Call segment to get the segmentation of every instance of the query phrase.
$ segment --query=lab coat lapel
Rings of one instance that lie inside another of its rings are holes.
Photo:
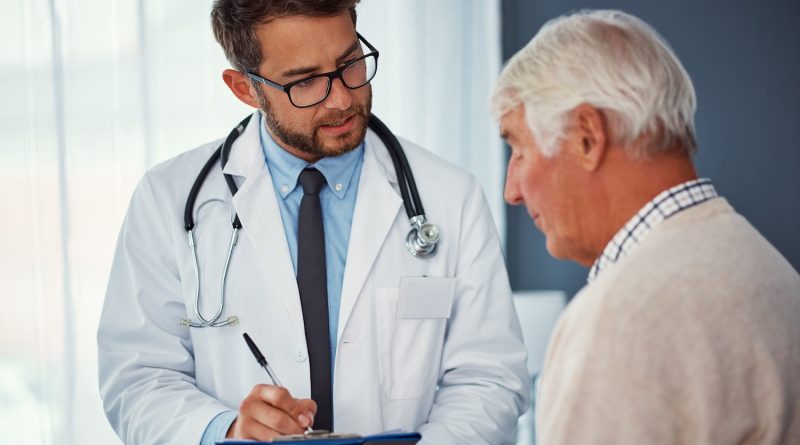
[[[342,289],[338,329],[338,338],[342,339],[342,333],[374,262],[401,208],[402,200],[399,194],[391,185],[397,182],[391,161],[384,145],[371,130],[367,135],[365,146],[364,160],[353,217]]]
[[[243,134],[237,139],[232,148],[230,158],[224,171],[236,177],[239,190],[233,199],[234,208],[238,214],[243,227],[243,235],[252,243],[254,251],[260,257],[265,285],[268,295],[275,296],[281,300],[298,334],[304,339],[303,321],[298,289],[280,212],[270,173],[266,166],[260,139],[259,127],[261,120],[258,112],[253,115]],[[256,299],[262,296],[251,296]]]

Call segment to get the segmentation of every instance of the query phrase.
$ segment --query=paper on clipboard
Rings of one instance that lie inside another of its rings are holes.
[[[282,440],[271,442],[260,442],[247,440],[231,439],[226,439],[222,441],[218,441],[216,445],[252,445],[272,443],[298,443],[318,445],[368,445],[372,444],[381,445],[399,445],[416,444],[421,438],[421,434],[414,432],[410,433],[406,432],[388,432],[368,436],[344,435],[331,434],[330,437],[312,436],[300,436],[290,440]]]

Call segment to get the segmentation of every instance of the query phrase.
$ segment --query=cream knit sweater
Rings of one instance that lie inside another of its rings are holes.
[[[548,348],[537,407],[538,444],[800,444],[800,275],[760,234],[721,197],[685,210],[658,225],[625,259],[607,269],[577,295],[559,320]]]

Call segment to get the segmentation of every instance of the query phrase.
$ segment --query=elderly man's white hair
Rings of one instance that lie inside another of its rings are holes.
[[[527,122],[544,155],[553,156],[565,129],[568,113],[584,102],[602,110],[610,127],[612,141],[630,148],[633,155],[646,155],[672,150],[695,151],[694,113],[696,108],[695,92],[689,76],[667,43],[653,28],[638,18],[619,11],[607,10],[585,10],[549,21],[525,47],[512,57],[501,73],[492,96],[492,113],[497,120],[520,104],[524,105]]]

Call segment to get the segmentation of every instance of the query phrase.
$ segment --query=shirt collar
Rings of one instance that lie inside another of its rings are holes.
[[[712,181],[708,177],[694,180],[688,181],[663,191],[641,208],[614,236],[594,263],[590,271],[587,281],[592,282],[602,270],[618,262],[623,258],[651,232],[654,227],[666,219],[688,208],[718,196]]]
[[[286,151],[277,144],[267,130],[263,113],[260,113],[260,136],[262,148],[264,152],[267,166],[280,195],[284,200],[297,186],[299,174],[304,168],[313,167],[322,173],[331,191],[340,199],[344,199],[350,186],[352,177],[357,166],[363,157],[364,149],[363,141],[356,149],[341,155],[333,157],[325,157],[312,164]]]

